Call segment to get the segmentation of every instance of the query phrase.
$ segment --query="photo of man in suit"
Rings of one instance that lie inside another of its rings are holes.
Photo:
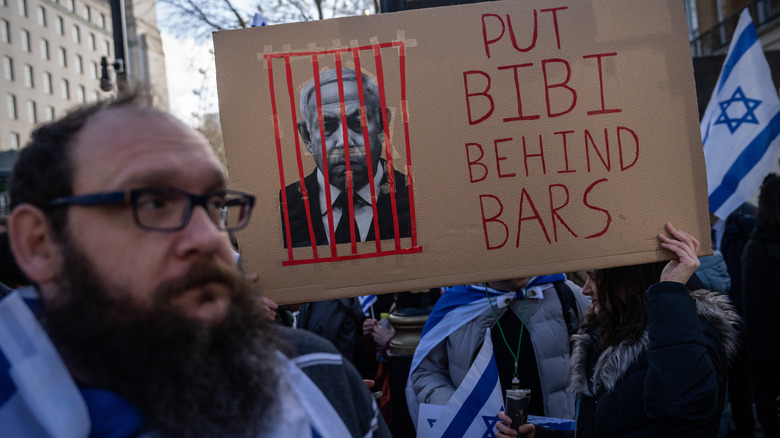
[[[396,238],[393,204],[393,192],[399,237],[410,237],[411,232],[407,178],[403,173],[390,169],[386,160],[381,158],[384,147],[384,125],[390,123],[390,110],[381,108],[379,90],[375,80],[361,72],[366,124],[363,131],[358,77],[353,69],[341,69],[344,115],[337,69],[322,71],[319,78],[322,118],[320,126],[314,78],[305,85],[300,94],[301,119],[296,126],[307,150],[314,158],[316,169],[303,179],[310,216],[307,216],[304,193],[300,180],[285,187],[285,197],[280,196],[285,248],[288,244],[284,202],[286,198],[292,247],[312,246],[311,224],[315,245],[327,245],[331,243],[329,209],[332,213],[335,243],[347,243],[352,241],[351,224],[356,242],[375,241],[377,226],[380,240]],[[329,185],[330,206],[325,188],[326,174]],[[350,179],[352,196],[352,217],[349,204]],[[348,178],[347,157],[352,178]],[[375,200],[372,204],[372,184]]]

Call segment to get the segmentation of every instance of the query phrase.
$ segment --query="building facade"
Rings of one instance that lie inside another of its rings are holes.
[[[0,59],[2,74],[0,82],[0,151],[22,148],[36,125],[63,115],[69,109],[80,104],[108,97],[109,93],[100,89],[101,57],[105,56],[111,64],[114,60],[114,43],[110,5],[105,0],[0,0]],[[154,0],[127,0],[125,6],[127,13],[128,78],[132,87],[137,87],[151,98],[154,105],[162,109],[168,110],[168,95],[161,38],[157,25]]]
[[[750,11],[760,39],[765,51],[773,51],[780,50],[780,0],[685,0],[685,9],[687,16],[690,34],[692,54],[694,58],[718,55],[725,55],[738,21],[740,13],[747,7]]]

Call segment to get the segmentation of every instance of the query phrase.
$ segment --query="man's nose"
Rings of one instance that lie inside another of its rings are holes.
[[[189,254],[211,254],[218,251],[222,246],[227,238],[226,234],[218,229],[212,218],[204,207],[196,204],[193,208],[189,221],[183,230],[181,231],[182,235],[179,241],[179,246],[177,250],[180,256],[185,256]]]
[[[344,149],[345,142],[344,141],[344,133],[341,125],[339,122],[339,125],[335,133],[335,140],[334,147],[340,149]]]

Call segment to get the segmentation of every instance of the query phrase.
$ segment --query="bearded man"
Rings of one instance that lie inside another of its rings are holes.
[[[57,121],[38,127],[17,161],[10,186],[12,212],[9,221],[10,244],[18,265],[34,285],[40,300],[37,317],[57,349],[88,408],[92,436],[237,437],[289,436],[302,437],[390,436],[368,390],[352,366],[344,362],[333,346],[317,336],[269,324],[260,306],[260,298],[234,264],[228,233],[246,227],[255,201],[252,195],[229,189],[222,165],[203,136],[166,113],[139,106],[133,96],[80,108]]]

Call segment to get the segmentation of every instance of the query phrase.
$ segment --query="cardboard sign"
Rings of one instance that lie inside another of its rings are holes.
[[[638,0],[550,1],[532,0],[485,3],[218,32],[214,34],[220,109],[231,187],[255,193],[258,202],[250,225],[238,235],[246,271],[259,273],[262,290],[281,303],[380,293],[656,261],[671,257],[659,247],[657,236],[669,221],[706,243],[709,237],[705,173],[687,29],[682,5],[677,0]]]

